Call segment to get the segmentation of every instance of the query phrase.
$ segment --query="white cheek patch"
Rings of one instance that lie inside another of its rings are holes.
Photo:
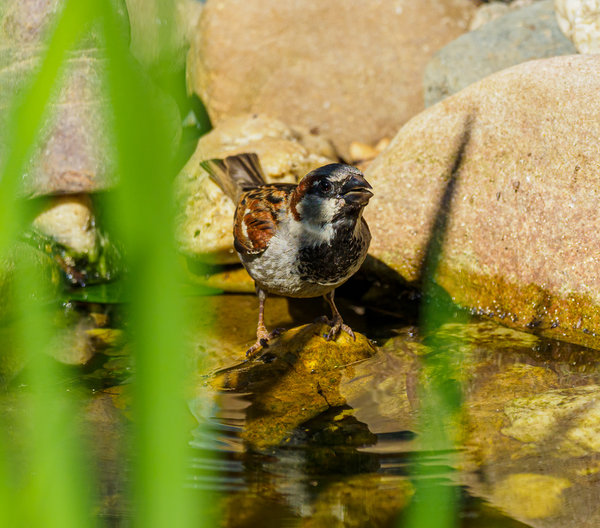
[[[295,235],[302,239],[304,244],[315,245],[319,245],[325,243],[330,243],[333,238],[335,233],[333,220],[343,204],[343,199],[325,199],[318,197],[309,197],[299,204],[298,211],[302,218],[302,222],[295,222],[293,228]]]
[[[299,205],[298,210],[302,218],[306,221],[316,224],[324,224],[331,223],[339,211],[343,204],[343,199],[326,199],[311,196],[302,201]]]

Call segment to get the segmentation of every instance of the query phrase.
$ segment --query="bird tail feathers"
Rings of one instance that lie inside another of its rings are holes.
[[[200,162],[201,167],[208,173],[210,177],[223,191],[228,196],[236,203],[243,192],[249,189],[266,184],[258,156],[254,153],[245,153],[226,157],[223,159],[211,159]]]

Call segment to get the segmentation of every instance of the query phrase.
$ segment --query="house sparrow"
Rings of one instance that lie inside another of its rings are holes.
[[[254,280],[259,301],[259,313],[256,343],[246,352],[249,358],[283,331],[279,329],[268,333],[264,323],[264,304],[268,293],[299,298],[323,296],[332,309],[332,319],[322,318],[331,328],[325,339],[334,340],[342,330],[355,339],[353,331],[344,322],[334,303],[334,291],[357,271],[365,259],[371,238],[370,232],[362,213],[372,195],[371,186],[358,169],[348,165],[336,163],[317,168],[304,176],[298,184],[266,184],[258,159],[255,154],[242,154],[219,160],[210,160],[200,163],[210,176],[237,205],[234,220],[234,246],[245,268]]]

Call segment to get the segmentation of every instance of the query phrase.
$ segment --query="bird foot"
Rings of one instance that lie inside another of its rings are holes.
[[[257,339],[256,343],[249,348],[246,353],[246,358],[250,359],[256,356],[257,352],[263,348],[267,348],[271,340],[279,336],[287,330],[284,328],[277,328],[270,332],[265,331],[267,330],[257,332]]]
[[[334,317],[332,320],[325,316],[321,316],[315,320],[315,323],[322,323],[326,324],[331,327],[330,331],[326,334],[324,336],[327,341],[335,340],[340,333],[342,331],[346,332],[356,342],[356,337],[352,329],[347,325],[343,321],[341,317]]]

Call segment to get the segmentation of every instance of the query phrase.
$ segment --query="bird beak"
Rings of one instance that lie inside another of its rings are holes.
[[[364,177],[356,175],[344,184],[341,191],[342,198],[349,204],[362,206],[366,205],[373,194],[369,189],[373,187],[368,183]]]

